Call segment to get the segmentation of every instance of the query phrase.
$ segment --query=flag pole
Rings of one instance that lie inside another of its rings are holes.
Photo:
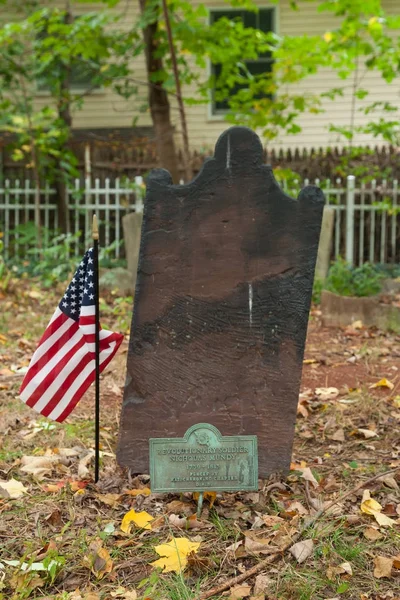
[[[94,479],[96,484],[99,480],[100,428],[100,349],[99,336],[100,330],[99,307],[99,236],[97,215],[93,215],[92,236],[94,244],[93,249],[94,278],[95,302],[95,474]]]

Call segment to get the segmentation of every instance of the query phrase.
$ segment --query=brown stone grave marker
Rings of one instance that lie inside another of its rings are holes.
[[[149,472],[149,438],[182,437],[188,428],[197,423],[211,423],[224,435],[258,435],[259,477],[289,469],[313,280],[324,201],[322,191],[312,186],[303,189],[297,200],[288,197],[275,182],[271,167],[262,164],[262,146],[257,135],[247,128],[235,127],[226,131],[217,142],[214,158],[206,161],[201,172],[191,183],[183,186],[172,185],[169,173],[158,168],[149,177],[145,203],[135,299],[117,456],[119,463],[135,473]]]

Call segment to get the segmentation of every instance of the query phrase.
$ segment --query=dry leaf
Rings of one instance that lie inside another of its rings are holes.
[[[178,573],[184,570],[188,561],[188,555],[192,552],[197,553],[198,549],[200,546],[200,542],[192,542],[186,538],[174,538],[168,543],[159,545],[154,548],[161,558],[151,563],[152,566],[162,568],[164,573],[174,571]]]
[[[226,552],[235,552],[243,543],[243,541],[241,540],[232,544],[226,548]]]
[[[4,481],[0,480],[0,496],[4,498],[12,499],[16,499],[20,497],[27,492],[27,488],[20,482],[12,478],[12,479],[8,481]]]
[[[332,400],[336,398],[339,394],[339,390],[337,388],[333,387],[330,387],[326,388],[317,388],[315,389],[315,393],[319,400],[324,401]]]
[[[306,469],[302,469],[302,472],[301,477],[307,481],[309,481],[314,487],[318,487],[319,484],[318,483],[309,467],[304,468]]]
[[[111,572],[113,568],[113,562],[108,552],[102,545],[102,540],[96,539],[90,544],[89,549],[90,553],[84,557],[84,562],[90,569],[95,576],[100,579],[104,577],[104,575]]]
[[[307,558],[313,554],[314,548],[314,544],[312,539],[306,539],[308,540],[301,541],[296,543],[289,549],[290,553],[294,556],[299,564],[303,563]]]
[[[387,388],[391,390],[394,388],[394,384],[389,380],[385,378],[382,378],[381,380],[370,386],[370,389],[376,388],[383,387]]]
[[[144,529],[151,530],[151,526],[150,524],[154,519],[150,514],[144,511],[138,513],[133,509],[124,515],[121,525],[121,530],[126,533],[130,533],[131,525],[133,523],[139,527]]]
[[[367,527],[363,533],[365,538],[371,540],[371,541],[375,541],[383,537],[383,535],[379,530],[372,527]]]
[[[145,495],[147,496],[151,494],[151,492],[150,488],[146,487],[144,488],[138,489],[126,490],[122,493],[125,494],[127,494],[132,496]]]
[[[396,522],[382,513],[382,507],[380,503],[370,497],[370,490],[364,490],[361,505],[361,511],[366,514],[374,516],[374,517],[379,524],[384,527],[392,527]]]
[[[251,536],[249,532],[245,532],[245,548],[248,553],[257,554],[270,554],[277,548],[271,548],[269,545],[271,540],[268,538],[259,538]]]
[[[359,429],[361,428],[357,429],[357,432],[361,434],[367,439],[374,437],[376,437],[378,434],[374,431],[372,431],[368,429]]]
[[[96,497],[102,503],[111,507],[115,507],[116,506],[120,503],[121,495],[119,494],[107,493],[109,494],[97,494]]]
[[[343,572],[348,574],[349,575],[353,575],[353,573],[351,565],[349,562],[345,562],[338,566],[343,570]]]
[[[183,529],[209,529],[213,527],[212,523],[197,520],[197,516],[198,515],[194,514],[187,518],[185,517],[180,517],[173,513],[168,517],[170,523],[174,526]]]
[[[379,578],[387,578],[391,577],[391,573],[393,565],[393,558],[389,558],[381,556],[377,556],[374,560],[374,577]]]
[[[208,501],[211,509],[216,499],[216,492],[210,491],[205,491],[203,495],[203,499]],[[193,500],[198,501],[199,496],[199,492],[194,492],[193,495]]]
[[[342,429],[338,429],[330,438],[331,440],[340,442],[344,442],[345,440],[344,430]]]
[[[41,478],[48,474],[52,472],[53,468],[63,460],[63,457],[58,455],[51,455],[49,456],[23,456],[21,460],[21,466],[20,470],[24,472],[32,475],[38,478]]]
[[[271,578],[266,575],[262,574],[256,576],[253,593],[255,597],[261,596],[262,594],[266,593],[268,588],[273,582]]]
[[[111,599],[112,598],[116,598],[119,600],[137,600],[137,592],[134,590],[129,591],[125,588],[121,586],[120,586],[114,591],[110,592]]]
[[[249,596],[250,596],[251,590],[251,586],[247,585],[240,585],[230,589],[230,593],[229,600],[240,600]]]
[[[273,527],[284,522],[283,518],[276,515],[262,515],[262,519],[264,523],[267,527]]]
[[[89,469],[87,468],[89,464],[94,457],[94,452],[92,449],[88,454],[81,459],[78,464],[78,476],[81,480],[89,475]]]

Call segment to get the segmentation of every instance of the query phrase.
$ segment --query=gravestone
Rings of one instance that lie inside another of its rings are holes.
[[[235,127],[226,131],[217,142],[214,158],[207,160],[198,176],[185,186],[173,185],[168,171],[157,169],[149,175],[144,211],[137,280],[117,455],[118,462],[135,473],[149,472],[149,438],[182,438],[189,428],[198,423],[209,423],[218,429],[222,436],[257,435],[258,441],[259,477],[265,477],[276,471],[287,471],[290,464],[304,349],[324,200],[322,192],[313,186],[303,189],[297,200],[288,197],[275,182],[271,167],[262,164],[262,148],[259,138],[248,128]]]

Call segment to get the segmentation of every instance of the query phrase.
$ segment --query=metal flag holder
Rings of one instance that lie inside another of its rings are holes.
[[[93,215],[92,233],[93,243],[94,284],[95,296],[95,473],[94,478],[96,484],[99,479],[100,438],[100,341],[99,337],[100,333],[99,306],[99,233],[97,216]]]

